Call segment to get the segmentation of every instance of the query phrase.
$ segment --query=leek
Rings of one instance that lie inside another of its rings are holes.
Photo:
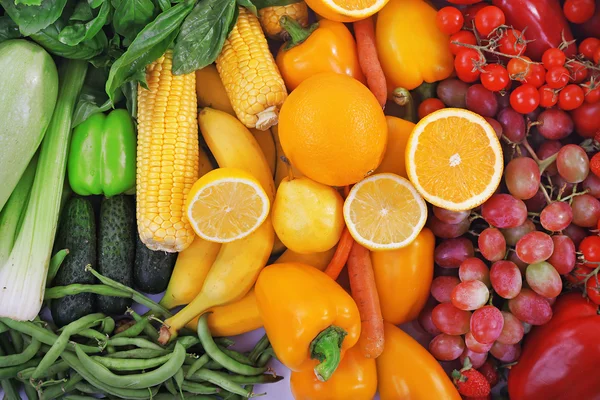
[[[32,188],[21,225],[9,255],[0,265],[0,317],[7,317],[17,320],[33,320],[38,314],[42,306],[48,267],[58,222],[66,168],[68,148],[71,136],[72,117],[76,100],[83,84],[87,69],[87,62],[79,60],[66,60],[60,71],[60,85],[58,99],[49,125],[42,143]]]

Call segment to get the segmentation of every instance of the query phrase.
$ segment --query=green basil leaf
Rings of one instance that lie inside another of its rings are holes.
[[[130,114],[134,120],[137,120],[137,105],[138,87],[137,83],[133,81],[130,81],[125,83],[125,84],[121,86],[121,93],[125,96],[126,100],[126,106]]]
[[[106,91],[109,97],[113,100],[117,90],[122,84],[132,80],[140,80],[145,74],[144,68],[152,62],[161,57],[173,42],[183,21],[193,8],[194,0],[187,0],[158,15],[158,17],[144,28],[136,37],[126,51],[111,67],[106,85]]]
[[[98,8],[99,7],[107,1],[109,0],[88,0],[88,2],[91,8],[94,9]]]
[[[157,0],[158,4],[158,5],[162,11],[165,11],[171,8],[171,2],[168,0]]]
[[[75,46],[70,46],[60,42],[58,38],[60,33],[64,26],[63,22],[59,20],[53,24],[42,30],[34,34],[30,35],[31,38],[51,53],[59,56],[71,59],[81,59],[88,60],[100,54],[108,46],[108,39],[102,30],[91,39],[83,41]]]
[[[16,23],[8,16],[0,16],[0,43],[6,40],[13,39],[21,37],[19,29]]]
[[[77,3],[73,12],[69,19],[71,21],[88,21],[93,19],[93,14],[92,9],[87,2],[81,2]]]
[[[173,57],[173,74],[179,74],[190,73],[214,62],[221,50],[226,39],[236,8],[236,0],[203,0],[196,5],[194,9],[182,24],[180,33],[176,40]]]
[[[107,70],[100,68],[89,68],[85,80],[83,87],[78,98],[73,116],[73,128],[94,114],[110,110],[113,106],[113,102],[109,100],[104,90],[104,86],[107,76]],[[119,93],[118,99],[115,100],[115,104],[122,99],[122,94]]]
[[[110,17],[111,6],[110,2],[106,1],[102,3],[102,5],[98,14],[95,18],[85,24],[77,23],[66,27],[59,33],[59,41],[70,46],[75,46],[85,40],[88,40],[94,37],[108,21],[109,15]]]
[[[125,0],[120,2],[116,8],[113,21],[113,27],[117,33],[132,41],[137,35],[147,24],[151,22],[155,11],[154,5],[151,0]]]
[[[254,14],[255,15],[257,15],[258,14],[256,6],[253,4],[251,0],[237,0],[237,4],[240,6],[244,7]]]
[[[252,1],[256,8],[260,10],[260,9],[268,7],[279,6],[283,6],[293,4],[303,0],[254,0]]]
[[[0,0],[0,5],[2,5],[6,12],[18,25],[21,33],[25,36],[29,36],[47,27],[55,22],[60,17],[68,0],[40,0],[40,5],[27,5],[28,2],[16,4],[14,0]]]
[[[21,4],[31,6],[40,6],[42,1],[43,0],[14,0],[14,4],[17,5]]]

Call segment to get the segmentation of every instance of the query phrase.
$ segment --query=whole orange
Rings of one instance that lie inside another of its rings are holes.
[[[288,97],[282,106],[279,118],[279,136],[283,150],[291,164],[312,180],[331,186],[343,186],[353,184],[374,172],[382,160],[385,152],[387,140],[387,125],[383,110],[370,90],[358,81],[346,75],[327,72],[315,75],[302,82]]]

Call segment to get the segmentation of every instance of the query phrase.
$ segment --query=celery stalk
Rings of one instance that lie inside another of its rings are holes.
[[[42,143],[33,185],[21,227],[8,259],[0,267],[0,317],[7,317],[17,320],[33,320],[38,314],[42,305],[48,266],[57,227],[66,168],[68,148],[71,136],[72,115],[76,101],[83,84],[87,69],[87,62],[79,60],[66,60],[60,70],[60,85],[58,99],[49,125]]]

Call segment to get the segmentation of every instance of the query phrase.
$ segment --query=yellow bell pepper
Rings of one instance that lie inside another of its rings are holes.
[[[376,25],[376,43],[380,62],[388,83],[388,93],[390,97],[393,90],[399,87],[411,90],[417,87],[425,81],[430,83],[444,79],[450,76],[453,70],[454,59],[449,47],[449,37],[438,30],[436,23],[436,17],[437,11],[428,3],[423,0],[390,0],[384,8],[378,13]]]
[[[327,381],[335,371],[346,350],[355,345],[360,335],[360,315],[355,302],[347,292],[326,274],[311,266],[299,263],[283,263],[270,265],[262,271],[255,285],[255,289],[258,307],[267,334],[279,361],[294,372],[314,368],[314,372],[320,380]],[[312,359],[316,359],[320,362],[315,366]]]

